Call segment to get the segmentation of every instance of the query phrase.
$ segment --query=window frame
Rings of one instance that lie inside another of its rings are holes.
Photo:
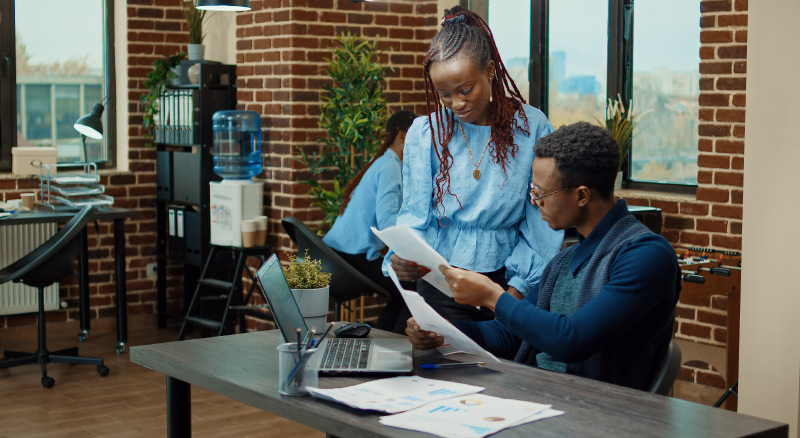
[[[630,101],[633,94],[633,52],[634,0],[608,0],[609,11],[608,26],[607,93],[606,99],[620,95],[624,101]],[[549,15],[548,10],[549,0],[531,0],[531,31],[529,72],[530,92],[528,98],[529,104],[540,109],[548,116],[548,86],[549,44],[548,37]],[[632,160],[629,159],[623,170],[623,188],[628,189],[665,192],[696,195],[697,183],[691,184],[634,181],[630,179]],[[633,147],[629,153],[629,157],[635,153]]]
[[[16,90],[17,86],[15,61],[16,57],[15,22],[15,2],[20,0],[0,1],[0,173],[10,173],[12,166],[12,149],[17,143],[17,94]],[[107,100],[104,113],[104,140],[107,150],[107,161],[98,163],[98,168],[107,169],[116,167],[116,84],[115,57],[114,0],[102,0],[103,12],[103,22],[105,37],[103,41],[104,70],[103,85],[106,92]]]

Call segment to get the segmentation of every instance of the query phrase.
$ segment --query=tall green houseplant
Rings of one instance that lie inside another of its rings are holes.
[[[307,154],[301,150],[302,160],[312,173],[306,182],[311,186],[312,205],[320,207],[325,214],[324,223],[332,224],[335,220],[342,202],[342,193],[348,181],[362,169],[380,146],[382,134],[387,117],[386,101],[383,96],[382,83],[386,69],[392,68],[380,62],[380,57],[383,51],[378,49],[378,39],[367,41],[348,33],[337,36],[337,45],[324,71],[333,81],[333,85],[325,85],[319,125],[326,131],[326,137],[319,140],[322,146],[321,153]],[[332,191],[327,189],[319,183],[332,173],[334,178]]]

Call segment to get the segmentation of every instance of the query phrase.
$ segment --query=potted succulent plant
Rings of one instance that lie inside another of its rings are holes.
[[[289,265],[282,268],[284,275],[309,329],[314,328],[320,333],[327,323],[327,318],[329,298],[329,287],[331,274],[322,271],[321,261],[308,256],[308,250],[306,250],[303,258],[299,259],[296,255],[287,255],[289,259]]]

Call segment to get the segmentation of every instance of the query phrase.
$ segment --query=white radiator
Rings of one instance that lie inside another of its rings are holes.
[[[0,268],[4,268],[32,251],[38,247],[57,232],[56,222],[38,224],[14,225],[0,225]],[[37,289],[20,283],[8,282],[0,285],[0,315],[31,313],[38,312]],[[44,289],[45,304],[45,310],[56,310],[59,305],[58,282]]]

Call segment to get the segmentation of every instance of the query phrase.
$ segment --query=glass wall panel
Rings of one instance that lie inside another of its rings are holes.
[[[530,32],[531,26],[530,19],[531,15],[530,2],[499,0],[489,1],[489,25],[492,32],[502,60],[523,97],[527,102],[529,94],[528,67],[530,59]]]

